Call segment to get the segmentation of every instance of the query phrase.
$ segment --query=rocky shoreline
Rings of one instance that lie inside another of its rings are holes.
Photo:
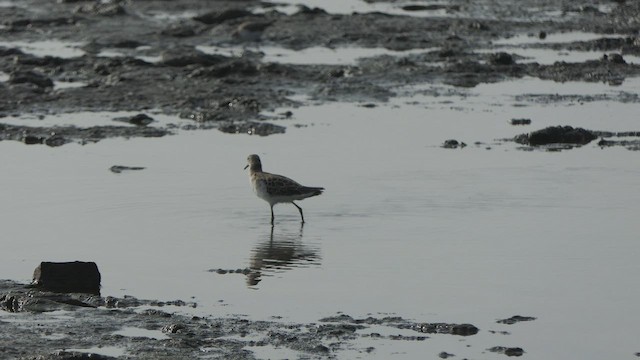
[[[437,323],[421,323],[395,316],[356,318],[344,314],[323,318],[311,323],[293,323],[275,319],[271,321],[252,320],[241,316],[207,317],[180,315],[176,310],[182,308],[197,307],[197,303],[178,300],[171,301],[143,300],[128,296],[121,298],[79,293],[54,293],[36,287],[0,279],[0,310],[19,316],[0,316],[0,354],[3,358],[44,360],[79,359],[148,359],[169,358],[180,359],[213,358],[252,359],[256,358],[251,350],[269,346],[289,349],[312,358],[339,358],[340,351],[349,350],[364,354],[376,351],[375,346],[363,346],[361,341],[375,342],[394,341],[426,341],[435,336],[473,336],[482,330],[471,324]],[[521,356],[525,350],[496,345],[477,350],[502,353],[510,356]],[[513,325],[523,321],[532,321],[536,318],[516,315],[510,318],[496,321],[497,324]],[[497,340],[510,332],[488,330]],[[454,356],[455,348],[434,355],[449,357]],[[121,334],[124,328],[133,331],[131,335]],[[120,353],[112,356],[104,352]],[[379,329],[384,329],[387,333],[381,334]]]

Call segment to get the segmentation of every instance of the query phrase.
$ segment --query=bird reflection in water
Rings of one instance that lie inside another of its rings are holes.
[[[251,271],[247,274],[247,285],[254,288],[262,279],[262,277],[275,276],[275,274],[284,272],[295,268],[306,267],[312,265],[320,265],[321,258],[319,254],[319,249],[302,243],[303,234],[303,227],[302,223],[298,231],[287,231],[280,228],[275,234],[273,225],[269,234],[265,236],[263,240],[259,241],[252,250],[250,260],[250,267]]]

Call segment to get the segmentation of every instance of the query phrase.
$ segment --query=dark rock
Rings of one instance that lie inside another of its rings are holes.
[[[542,40],[546,39],[547,35],[548,34],[544,31],[540,31],[538,35],[538,38]]]
[[[242,8],[233,8],[220,11],[215,10],[202,15],[197,16],[192,19],[203,23],[209,25],[219,24],[224,22],[230,20],[241,18],[253,15],[252,12]]]
[[[626,62],[621,54],[617,53],[613,53],[606,55],[608,54],[603,55],[603,56],[602,60],[613,64],[626,64]]]
[[[21,55],[15,58],[15,62],[21,65],[36,66],[46,68],[54,68],[59,66],[63,64],[68,61],[68,60],[53,56],[46,56],[40,57],[32,55],[27,54]]]
[[[449,139],[444,142],[441,147],[449,149],[463,148],[467,146],[466,143],[457,141],[458,140],[453,139]]]
[[[298,10],[297,14],[306,15],[313,15],[311,16],[318,15],[327,15],[328,13],[324,9],[317,7],[310,8],[310,7],[303,5],[298,5]]]
[[[125,171],[129,171],[144,170],[145,168],[146,167],[127,166],[115,165],[111,167],[110,168],[109,170],[114,173],[121,173]]]
[[[134,49],[145,45],[145,44],[139,41],[130,39],[126,39],[124,40],[120,40],[115,42],[111,44],[112,47],[117,48]]]
[[[536,320],[536,318],[534,317],[516,315],[506,319],[497,320],[496,322],[498,323],[511,325],[519,322]]]
[[[513,125],[530,125],[531,123],[531,119],[525,118],[520,118],[518,119],[514,118],[510,120],[510,124]]]
[[[56,147],[61,146],[67,143],[68,141],[63,137],[54,133],[50,136],[45,139],[44,140],[44,144],[51,147]]]
[[[455,356],[456,355],[452,354],[442,351],[444,352],[439,353],[438,356],[443,359],[444,359]]]
[[[35,85],[41,88],[50,88],[54,86],[53,81],[45,75],[34,71],[18,71],[11,73],[8,82],[12,84],[30,83]]]
[[[50,291],[72,293],[86,293],[99,295],[101,277],[97,265],[93,262],[84,262],[76,261],[74,262],[64,262],[60,263],[48,262],[42,262],[35,270],[33,276],[33,283],[38,287]]]
[[[512,347],[512,348],[500,346],[496,346],[486,350],[493,352],[507,355],[508,356],[514,356],[518,357],[523,355],[525,351],[521,348],[517,347]]]
[[[410,4],[412,5],[407,5],[401,6],[402,10],[409,11],[427,11],[448,10],[456,10],[460,8],[456,6],[455,6],[436,4],[424,5]]]
[[[407,11],[424,11],[429,10],[429,6],[425,5],[415,5],[411,4],[413,5],[406,5],[401,7],[402,10]]]
[[[464,336],[468,336],[477,334],[479,330],[478,328],[471,324],[458,324],[436,323],[423,323],[415,326],[415,329],[421,332],[428,333],[450,334],[455,335]]]
[[[534,146],[553,144],[570,144],[585,145],[598,137],[594,132],[580,128],[574,128],[570,126],[555,126],[553,127],[549,127],[526,134],[522,134],[515,137],[514,141],[518,143]]]
[[[31,135],[26,135],[22,138],[22,142],[28,145],[41,144],[43,144],[44,140],[44,138],[42,137]]]
[[[117,360],[117,358],[109,356],[99,354],[95,353],[83,352],[60,350],[50,354],[37,356],[38,357],[29,358],[26,360],[90,360]]]
[[[145,114],[141,113],[130,117],[124,117],[114,118],[114,121],[124,122],[138,126],[146,126],[150,124],[155,121],[153,118]]]
[[[514,60],[512,55],[505,52],[498,52],[500,53],[491,54],[489,58],[489,62],[493,65],[511,65],[515,64],[515,60]]]
[[[24,54],[20,49],[16,48],[8,48],[0,46],[0,57],[8,56],[13,55],[20,55]]]
[[[173,67],[184,67],[190,65],[195,65],[210,66],[218,64],[229,59],[227,57],[220,55],[213,55],[207,54],[197,51],[194,49],[177,49],[164,53],[162,56],[162,60],[160,64]]]

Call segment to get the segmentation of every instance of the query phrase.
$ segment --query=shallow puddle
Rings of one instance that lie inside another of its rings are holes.
[[[591,33],[588,32],[572,31],[570,32],[562,32],[545,34],[544,38],[540,38],[538,34],[521,34],[493,41],[493,45],[521,45],[540,44],[567,43],[583,41],[591,41],[606,38],[624,38],[624,35]]]
[[[169,339],[169,336],[164,333],[160,330],[153,330],[145,329],[134,327],[126,327],[122,329],[113,333],[115,335],[119,335],[129,337],[144,337],[159,340]]]
[[[77,352],[91,354],[95,354],[112,357],[120,357],[126,355],[126,349],[121,347],[113,346],[95,346],[97,347],[86,348],[64,349],[64,351],[73,352]]]
[[[82,56],[86,53],[79,48],[85,43],[77,42],[72,42],[54,39],[51,39],[46,41],[35,41],[31,42],[19,41],[0,41],[0,46],[11,48],[18,48],[25,53],[41,57],[48,56],[53,56],[63,58],[70,58]]]
[[[137,53],[138,49],[126,53],[119,49],[118,50],[110,49],[106,49],[101,51],[96,55],[99,57],[109,57],[113,58],[131,56],[140,60],[153,64],[158,63],[162,60],[162,56],[141,55]]]
[[[305,65],[323,64],[324,65],[355,65],[359,59],[384,55],[401,56],[424,53],[435,50],[434,48],[422,49],[416,49],[404,51],[396,51],[380,48],[339,47],[335,48],[320,47],[320,46],[306,48],[301,50],[294,50],[270,46],[259,46],[254,49],[243,47],[224,47],[200,45],[195,48],[207,54],[216,54],[230,56],[239,56],[246,50],[254,50],[262,52],[265,56],[261,59],[266,62],[273,62],[290,64]]]
[[[360,0],[339,1],[307,0],[300,1],[296,0],[279,1],[275,7],[263,8],[258,7],[253,11],[260,13],[273,9],[290,15],[300,11],[299,5],[303,5],[311,8],[320,8],[331,14],[350,14],[355,12],[362,13],[378,12],[393,15],[400,15],[422,17],[431,17],[456,16],[456,12],[447,11],[448,3],[434,2],[430,2],[424,6],[420,4],[416,7],[416,2],[407,1],[389,2],[368,2]],[[413,12],[407,6],[416,8]]]

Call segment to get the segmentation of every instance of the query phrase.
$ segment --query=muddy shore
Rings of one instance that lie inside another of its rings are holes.
[[[559,1],[525,0],[493,7],[494,1],[452,1],[443,9],[408,7],[404,16],[381,13],[330,14],[322,9],[301,7],[292,13],[283,13],[275,4],[256,1],[142,1],[102,2],[64,0],[15,2],[14,6],[0,6],[0,140],[58,146],[71,142],[87,144],[111,137],[159,137],[171,135],[177,125],[157,125],[141,116],[117,121],[108,126],[33,126],[2,123],[5,117],[41,117],[85,111],[133,111],[144,115],[158,113],[176,115],[191,123],[180,129],[218,128],[224,132],[266,135],[285,132],[285,128],[272,124],[261,112],[286,107],[295,112],[297,96],[307,96],[320,102],[349,101],[375,105],[396,96],[395,87],[438,82],[462,88],[527,76],[558,81],[603,82],[614,86],[640,74],[640,66],[625,61],[625,56],[640,56],[640,4],[633,1],[603,1],[595,8],[592,1]],[[255,358],[251,348],[274,346],[301,352],[312,358],[336,358],[342,349],[355,349],[364,355],[376,348],[358,346],[360,340],[428,341],[431,336],[473,336],[472,329],[492,332],[494,324],[449,324],[420,322],[396,316],[356,319],[344,313],[308,324],[250,320],[242,316],[222,318],[181,316],[176,309],[198,306],[185,300],[165,301],[44,293],[10,281],[0,281],[0,308],[11,316],[0,317],[0,358],[49,359],[74,359],[83,356],[69,349],[117,347],[127,352],[118,358]],[[382,48],[395,51],[420,49],[424,52],[376,56],[345,65],[299,65],[265,61],[260,46],[273,46],[296,50],[318,46],[333,48],[345,47]],[[536,42],[520,47],[573,51],[600,51],[600,59],[578,62],[567,61],[545,64],[526,62],[495,41],[520,34],[542,39],[551,34],[574,31],[603,34],[601,39],[566,43]],[[77,44],[78,56],[43,56],[27,52],[19,43],[54,41]],[[479,356],[487,351],[520,357],[527,349],[502,347],[503,333],[495,331],[496,339],[477,351]],[[156,331],[160,339],[116,334],[125,327]],[[200,46],[241,49],[233,55],[205,53]],[[621,92],[610,101],[640,102],[639,95]],[[639,146],[619,140],[601,140],[601,146]],[[549,103],[567,100],[559,97],[532,95],[538,102]],[[426,18],[413,15],[430,10],[444,10],[444,14]],[[455,349],[442,349],[442,353],[427,356],[445,358],[455,355]],[[398,335],[381,334],[370,327],[381,326]],[[578,95],[570,101],[586,102],[599,100]],[[258,34],[245,31],[248,23],[260,28]],[[290,112],[276,116],[290,118]],[[42,299],[34,304],[26,299]]]
[[[33,1],[0,7],[0,72],[6,80],[0,83],[0,138],[46,144],[49,137],[57,135],[54,145],[75,141],[85,143],[108,137],[165,136],[173,131],[169,126],[125,128],[116,125],[100,127],[82,125],[60,128],[1,125],[3,116],[38,116],[85,111],[151,111],[175,115],[194,121],[188,128],[219,127],[229,132],[249,132],[258,124],[268,121],[259,113],[282,107],[295,108],[294,96],[304,95],[319,101],[351,101],[373,103],[395,97],[394,86],[439,83],[463,87],[527,76],[560,81],[606,82],[613,85],[622,83],[626,78],[640,75],[640,65],[625,62],[624,56],[640,54],[640,6],[635,2],[603,2],[602,7],[593,7],[590,2],[559,1],[552,3],[536,0],[492,6],[493,2],[451,1],[447,7],[403,7],[404,15],[380,13],[331,14],[322,9],[300,6],[285,14],[275,3],[222,1],[210,2],[193,0],[177,2],[156,1],[95,3],[88,1]],[[564,61],[545,65],[524,61],[495,41],[523,33],[543,40],[547,35],[573,31],[603,34],[598,40],[563,43],[533,42],[520,47],[601,52],[601,59],[581,62]],[[376,56],[345,65],[299,65],[264,61],[263,46],[298,50],[317,46],[331,48],[349,47],[380,48],[397,51],[421,49],[425,52]],[[60,48],[72,43],[74,53],[57,56],[30,54],[17,44],[57,41]],[[218,49],[235,48],[233,55],[204,53],[203,46]],[[282,133],[284,129],[260,125],[259,135]],[[619,101],[640,101],[632,94],[619,94]],[[444,11],[444,15],[417,17],[430,11]]]
[[[267,347],[284,348],[304,354],[306,358],[338,358],[341,350],[350,350],[365,355],[376,350],[374,344],[389,341],[421,342],[440,336],[454,336],[462,339],[475,335],[481,330],[472,324],[428,323],[415,322],[398,316],[371,316],[358,319],[343,313],[323,318],[311,323],[292,323],[276,318],[270,321],[255,321],[239,315],[221,318],[180,315],[178,309],[198,307],[196,303],[180,300],[167,301],[143,300],[128,296],[123,298],[75,293],[54,293],[10,281],[0,280],[0,310],[16,315],[0,317],[0,357],[15,359],[156,359],[161,358],[184,359],[209,358],[240,359],[255,359],[252,349]],[[492,352],[503,353],[509,356],[521,356],[525,350],[487,343],[486,348],[479,348],[478,353]],[[513,325],[523,321],[534,321],[534,317],[516,315],[506,319],[498,320],[488,327],[503,328],[500,324]],[[510,331],[488,329],[493,341],[500,343]],[[455,348],[431,356],[447,357],[454,356]],[[122,333],[123,329],[129,329],[132,333]],[[120,353],[113,356],[107,353]]]

